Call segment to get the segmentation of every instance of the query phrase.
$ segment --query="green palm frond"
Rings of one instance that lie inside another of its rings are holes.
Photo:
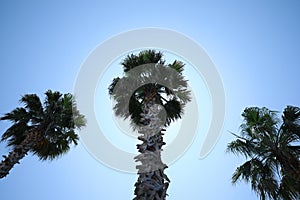
[[[40,160],[52,160],[58,158],[69,151],[70,147],[70,143],[68,143],[68,140],[64,137],[59,137],[54,141],[48,140],[46,139],[41,142],[43,143],[39,145],[33,149],[33,154],[37,155],[38,156]]]
[[[68,151],[71,144],[77,144],[79,139],[78,135],[75,133],[75,129],[85,126],[86,122],[84,116],[77,110],[75,100],[71,94],[61,94],[60,92],[48,90],[45,94],[46,96],[44,103],[42,104],[39,98],[36,94],[29,94],[25,95],[21,98],[20,102],[24,104],[24,107],[15,109],[9,113],[0,118],[2,120],[8,120],[13,123],[10,128],[7,129],[2,136],[1,141],[7,141],[8,146],[14,147],[22,143],[28,134],[33,131],[38,131],[42,137],[42,141],[35,145],[30,151],[39,156],[41,160],[52,159]]]
[[[27,109],[21,108],[17,108],[15,109],[9,113],[6,113],[2,118],[1,116],[0,120],[8,120],[12,122],[12,123],[21,122],[21,121],[26,123],[30,120],[29,115],[29,113],[25,110]]]
[[[114,89],[120,79],[119,77],[115,78],[114,78],[108,89],[109,91],[109,95],[113,95],[114,93]]]
[[[249,107],[251,108],[246,108],[242,114],[244,118],[244,123],[241,125],[242,133],[249,137],[256,137],[260,135],[262,136],[266,134],[269,134],[275,131],[276,131],[279,120],[276,115],[277,112],[269,110],[267,108]]]
[[[243,179],[247,182],[251,181],[250,180],[251,174],[251,160],[250,160],[246,162],[242,165],[237,168],[232,176],[232,183],[235,184],[236,184],[236,183],[239,179]]]
[[[284,111],[283,114],[282,118],[283,120],[283,128],[286,132],[287,131],[291,132],[297,135],[300,140],[300,108],[292,106],[287,106]]]
[[[237,140],[230,142],[227,146],[227,152],[231,152],[237,155],[244,155],[246,158],[251,157],[255,154],[256,150],[255,151],[255,146],[251,141],[238,139]]]
[[[232,177],[232,184],[236,184],[238,180],[244,180],[249,183],[251,183],[251,186],[253,190],[257,192],[259,196],[269,196],[267,197],[272,198],[276,197],[276,195],[278,188],[278,184],[273,174],[274,174],[272,169],[261,161],[259,159],[253,158],[243,164],[237,168]]]
[[[276,180],[272,177],[261,177],[257,186],[253,187],[258,189],[256,189],[256,190],[259,196],[265,198],[266,196],[270,199],[278,199],[278,184]]]
[[[4,116],[0,118],[0,120],[8,120],[12,122],[13,123],[11,127],[6,130],[3,134],[1,138],[1,141],[7,141],[7,146],[14,146],[20,144],[23,140],[24,139],[27,132],[31,127],[31,124],[29,124],[30,120],[30,114],[23,108],[17,108],[10,112],[11,113],[6,113]]]
[[[121,64],[122,64],[123,68],[125,73],[136,67],[144,64],[155,63],[160,64],[164,64],[164,62],[166,61],[162,60],[162,56],[163,56],[161,52],[157,52],[154,50],[144,50],[146,51],[142,51],[137,55],[131,54],[126,57]]]
[[[293,200],[299,198],[300,184],[300,160],[299,162],[300,155],[299,144],[300,140],[298,136],[300,109],[296,107],[288,106],[284,111],[281,122],[279,119],[276,112],[265,108],[252,107],[246,108],[242,114],[244,121],[240,127],[241,131],[241,136],[234,134],[232,134],[238,138],[236,140],[229,143],[226,150],[235,154],[245,155],[244,156],[251,159],[236,169],[232,178],[232,182],[235,183],[239,180],[244,180],[247,182],[251,183],[252,189],[259,195],[261,199],[289,199]]]
[[[141,51],[137,56],[132,54],[127,56],[122,63],[124,69],[125,75],[121,78],[118,77],[113,80],[108,89],[110,95],[115,101],[114,111],[116,115],[125,119],[130,117],[133,127],[140,124],[140,115],[142,111],[142,106],[147,97],[156,98],[156,103],[162,105],[165,109],[167,116],[165,126],[169,125],[173,121],[181,117],[185,104],[191,100],[190,96],[190,92],[187,87],[187,82],[181,72],[183,71],[184,64],[179,61],[174,61],[173,64],[165,65],[165,62],[162,58],[162,53],[151,50]],[[139,88],[134,88],[135,85]]]
[[[280,193],[278,194],[284,198],[282,199],[292,200],[296,200],[300,198],[300,188],[299,184],[295,184],[295,177],[291,176],[287,174],[286,174],[284,175],[283,176],[280,185],[278,193]],[[298,181],[299,183],[299,180]]]
[[[175,70],[179,73],[182,73],[184,69],[185,64],[183,62],[175,60],[173,63],[168,65],[169,67]]]
[[[52,131],[48,133],[48,137],[46,137],[42,140],[40,144],[37,144],[35,148],[33,149],[33,153],[37,155],[42,160],[52,160],[61,156],[69,151],[71,147],[71,144],[77,145],[79,139],[78,135],[73,131],[75,130],[70,130],[62,132],[61,130],[52,130]]]
[[[181,114],[183,113],[182,108],[180,102],[175,99],[171,99],[173,100],[169,100],[168,102],[163,105],[167,114],[166,125],[169,125],[171,122],[176,120],[177,119],[181,118]]]
[[[22,122],[17,122],[19,123],[15,123],[3,133],[1,140],[1,142],[6,141],[7,141],[7,145],[8,147],[12,146],[13,147],[21,143],[25,138],[28,131],[31,127],[26,123]]]
[[[34,123],[39,123],[41,119],[40,118],[43,113],[43,109],[42,104],[39,97],[35,94],[27,94],[23,96],[20,101],[22,103],[25,105],[25,108],[29,113],[31,117],[31,121]]]

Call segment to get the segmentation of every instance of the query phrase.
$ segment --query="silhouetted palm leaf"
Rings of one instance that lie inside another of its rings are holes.
[[[282,123],[279,127],[281,120],[277,117],[277,113],[266,108],[260,108],[254,107],[246,108],[242,114],[244,120],[241,126],[241,136],[234,134],[237,138],[236,140],[229,143],[227,147],[227,151],[237,154],[241,154],[250,159],[236,169],[232,178],[232,182],[235,183],[239,180],[244,180],[250,183],[254,191],[258,193],[261,199],[288,199],[295,200],[300,198],[300,175],[299,146],[295,145],[300,142],[297,133],[299,126],[299,108],[288,106],[284,111],[282,118]]]

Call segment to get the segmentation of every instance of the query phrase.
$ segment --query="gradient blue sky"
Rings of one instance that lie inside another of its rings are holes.
[[[299,106],[299,86],[298,82],[300,58],[300,1],[283,1],[214,1],[120,1],[36,1],[27,1],[0,1],[0,55],[1,59],[0,78],[0,115],[8,112],[17,106],[20,96],[27,93],[35,93],[42,95],[48,89],[58,90],[62,92],[72,92],[76,77],[82,63],[93,49],[102,42],[114,35],[132,29],[147,27],[157,27],[171,29],[182,33],[192,38],[204,48],[215,64],[222,78],[226,96],[226,116],[221,137],[211,154],[203,160],[198,159],[202,136],[197,137],[194,143],[184,156],[166,171],[172,182],[168,191],[170,200],[222,199],[235,200],[243,199],[247,200],[258,199],[247,184],[241,183],[233,187],[230,181],[231,175],[236,167],[243,162],[243,158],[238,158],[225,152],[226,144],[234,138],[227,131],[238,132],[238,127],[241,122],[240,114],[246,106],[263,106],[280,111],[288,104]],[[39,162],[36,157],[27,156],[13,169],[8,177],[0,181],[0,195],[3,200],[29,199],[34,200],[70,199],[74,200],[119,199],[132,199],[136,175],[118,172],[104,166],[97,161],[80,144],[65,156],[52,162]],[[0,143],[0,154],[7,154],[8,150],[2,142]],[[0,132],[4,132],[9,124],[1,121]],[[102,98],[108,98],[106,92]]]

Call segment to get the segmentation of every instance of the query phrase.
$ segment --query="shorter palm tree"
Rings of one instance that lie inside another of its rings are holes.
[[[24,107],[19,107],[4,115],[0,120],[8,120],[12,122],[12,126],[6,130],[2,136],[1,141],[7,141],[7,146],[12,147],[12,151],[7,156],[3,156],[4,160],[0,164],[0,178],[7,176],[12,168],[17,163],[26,155],[30,152],[36,155],[42,160],[53,159],[69,151],[71,143],[77,144],[79,138],[75,131],[75,129],[85,126],[85,121],[84,116],[80,114],[76,107],[74,99],[71,94],[62,94],[59,92],[54,92],[49,90],[45,93],[46,97],[43,105],[36,94],[26,94],[21,98],[20,102],[24,104]]]
[[[281,120],[277,117],[277,113],[266,108],[260,108],[254,107],[246,108],[243,113],[244,121],[241,126],[241,134],[236,136],[236,140],[228,144],[227,151],[245,156],[248,160],[243,164],[237,168],[232,177],[232,183],[235,184],[238,180],[242,179],[251,184],[253,190],[259,195],[261,200],[269,199],[300,200],[300,146],[298,146],[300,141],[300,109],[292,106],[287,106],[284,111]]]

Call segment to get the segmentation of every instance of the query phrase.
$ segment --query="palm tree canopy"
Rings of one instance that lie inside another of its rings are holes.
[[[283,130],[289,132],[292,134],[296,135],[300,141],[300,108],[292,106],[286,106],[288,107],[284,110],[282,118],[284,123]]]
[[[48,90],[45,94],[46,96],[45,101],[42,103],[39,97],[35,94],[27,94],[21,97],[20,102],[25,106],[19,107],[1,117],[0,120],[8,120],[12,122],[11,127],[6,130],[2,136],[1,141],[7,141],[7,146],[14,147],[22,143],[28,133],[32,131],[38,131],[42,136],[42,141],[31,149],[32,153],[36,154],[41,160],[52,159],[68,151],[72,143],[76,145],[79,138],[75,131],[76,128],[80,128],[85,125],[85,120],[83,115],[81,115],[77,109],[73,96],[69,93],[64,95],[59,92],[55,92]]]
[[[154,50],[145,50],[136,55],[131,54],[126,57],[121,64],[122,64],[124,71],[124,76],[121,78],[118,77],[114,79],[109,87],[109,94],[116,102],[114,109],[117,116],[126,118],[130,117],[133,126],[141,124],[142,105],[149,98],[155,98],[157,103],[164,107],[165,115],[165,127],[173,121],[181,117],[184,105],[190,100],[190,92],[187,88],[187,80],[185,80],[182,74],[184,64],[180,61],[175,60],[172,64],[165,64],[165,60],[163,60],[163,54]],[[139,86],[132,91],[133,86]]]
[[[299,131],[300,117],[299,108],[291,106],[287,106],[284,111],[281,119],[277,116],[277,112],[272,111],[266,108],[262,108],[254,107],[246,108],[242,114],[244,121],[240,127],[241,131],[240,135],[233,134],[238,138],[234,141],[229,143],[227,147],[227,151],[250,158],[249,160],[235,170],[231,181],[234,183],[241,179],[252,184],[252,189],[258,193],[262,199],[270,198],[271,199],[278,199],[278,197],[282,197],[284,199],[295,199],[299,198],[300,178],[299,174],[300,170],[299,151]]]

